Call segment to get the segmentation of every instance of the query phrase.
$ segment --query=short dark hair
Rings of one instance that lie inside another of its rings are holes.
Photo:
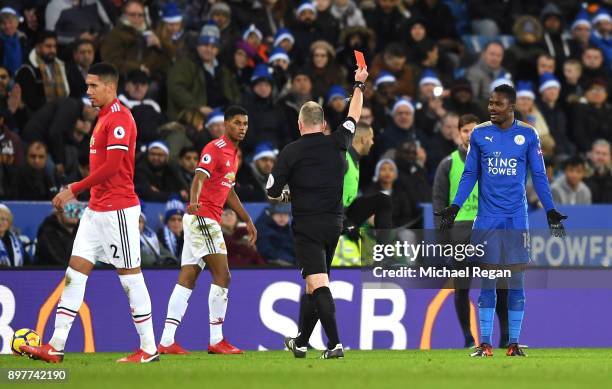
[[[459,117],[459,122],[458,127],[460,128],[470,123],[479,123],[480,121],[478,117],[476,115],[472,114],[464,114]]]
[[[482,52],[486,51],[490,46],[495,45],[499,45],[503,52],[504,48],[504,47],[501,41],[495,39],[490,41],[485,44],[482,50]]]
[[[88,70],[88,74],[95,75],[101,78],[109,79],[115,82],[118,82],[119,76],[118,70],[113,64],[106,62],[100,62],[92,65]]]
[[[497,93],[504,94],[509,101],[510,103],[515,104],[516,102],[516,90],[511,86],[506,84],[502,84],[494,88],[493,92]]]
[[[583,53],[588,50],[594,50],[599,51],[603,56],[603,50],[599,47],[593,44],[589,44],[583,51]]]
[[[438,46],[433,40],[427,38],[420,42],[415,48],[414,53],[415,61],[420,63],[426,59],[428,54]]]
[[[402,45],[398,43],[392,42],[394,43],[390,43],[385,47],[384,52],[384,54],[393,57],[406,57],[406,53]]]
[[[38,140],[35,140],[28,146],[26,150],[26,154],[28,153],[30,149],[37,148],[41,148],[41,147],[46,151],[44,152],[48,153],[48,149],[47,145],[43,142]]]
[[[181,149],[179,153],[179,159],[182,159],[187,153],[194,152],[197,154],[199,154],[198,150],[195,147],[191,146],[186,146],[182,148]]]
[[[73,44],[73,52],[77,52],[80,46],[85,45],[91,45],[94,49],[95,51],[95,47],[94,42],[88,39],[77,39]]]
[[[578,167],[580,166],[585,167],[585,161],[582,157],[578,155],[574,155],[565,160],[563,164],[563,169]]]
[[[555,57],[554,57],[548,53],[542,52],[544,53],[540,53],[537,57],[537,59],[543,58],[555,60]]]
[[[43,43],[48,39],[53,39],[57,41],[57,34],[52,31],[44,30],[39,32],[36,36],[35,41],[35,45],[37,45]]]
[[[242,107],[237,105],[232,105],[227,108],[224,113],[224,120],[227,121],[231,120],[234,116],[239,115],[243,115],[248,116],[248,112]]]

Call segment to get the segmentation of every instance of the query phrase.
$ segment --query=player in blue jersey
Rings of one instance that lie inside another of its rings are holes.
[[[527,173],[529,168],[536,192],[547,213],[547,220],[553,236],[562,237],[565,233],[562,220],[568,218],[555,210],[545,170],[539,139],[535,128],[514,118],[516,91],[510,85],[502,85],[495,88],[490,97],[488,107],[491,120],[475,127],[472,134],[463,172],[456,195],[451,205],[435,215],[441,217],[440,230],[451,229],[458,212],[477,182],[479,191],[478,212],[473,227],[472,240],[474,244],[485,244],[485,255],[478,259],[483,268],[494,269],[510,269],[512,274],[508,281],[508,294],[509,344],[506,356],[526,356],[518,343],[524,314],[525,298],[524,285],[525,267],[529,260],[529,244],[526,190]],[[493,356],[491,342],[496,301],[496,280],[482,277],[481,291],[478,304],[481,336],[481,344],[470,356]]]

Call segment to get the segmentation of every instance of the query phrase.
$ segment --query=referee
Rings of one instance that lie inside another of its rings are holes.
[[[306,281],[306,298],[302,299],[300,308],[303,319],[301,331],[296,338],[285,338],[285,344],[293,353],[296,358],[305,358],[309,337],[319,319],[328,338],[327,348],[320,358],[327,359],[344,357],[343,348],[340,342],[335,317],[335,305],[329,286],[329,275],[330,267],[342,228],[343,210],[342,196],[344,175],[346,167],[346,153],[350,146],[361,114],[365,84],[368,74],[366,69],[358,68],[355,73],[354,89],[347,116],[333,133],[327,137],[323,132],[326,127],[323,110],[319,104],[311,101],[302,105],[298,118],[298,126],[301,136],[298,140],[287,145],[280,154],[266,186],[268,197],[273,201],[287,201],[291,198],[293,219],[292,224],[296,257],[302,276]],[[288,183],[289,191],[284,188]]]

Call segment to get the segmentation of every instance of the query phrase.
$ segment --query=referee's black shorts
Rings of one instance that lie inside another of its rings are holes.
[[[292,227],[294,238],[294,244],[297,263],[303,278],[313,274],[325,273],[329,274],[331,264],[342,229],[342,220],[340,216],[326,216],[317,215],[305,217],[294,217],[292,223]]]

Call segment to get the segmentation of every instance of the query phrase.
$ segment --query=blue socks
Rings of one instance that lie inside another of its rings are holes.
[[[483,288],[481,291],[478,302],[480,327],[481,339],[481,343],[485,343],[492,344],[493,321],[495,315],[496,293],[495,286],[485,289],[485,283],[483,280]]]
[[[508,300],[508,310],[509,332],[509,343],[518,343],[524,316],[525,301],[524,278],[524,272],[513,272],[512,276],[509,281]]]
[[[518,343],[524,316],[525,299],[524,282],[524,271],[516,272],[513,271],[511,277],[508,281],[508,309],[509,331],[509,343]],[[478,302],[481,343],[485,343],[492,344],[493,321],[494,321],[496,301],[496,280],[482,279],[481,290]]]

